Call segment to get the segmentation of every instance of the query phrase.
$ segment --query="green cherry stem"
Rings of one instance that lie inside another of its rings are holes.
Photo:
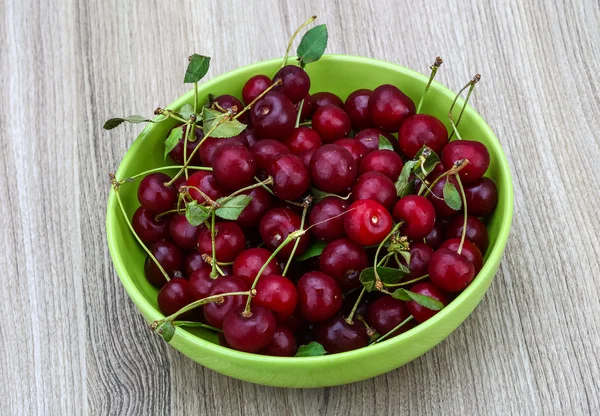
[[[272,84],[260,94],[241,111],[234,116],[233,119],[237,119],[238,118],[244,113],[250,109],[254,104],[270,91],[277,86],[281,84],[282,84],[282,80],[278,80]]]
[[[270,175],[267,179],[258,183],[242,188],[223,198],[219,203],[222,205],[230,200],[234,197],[247,191],[258,187],[262,187],[268,185],[273,184],[273,179]]]
[[[412,315],[406,319],[390,331],[373,342],[371,345],[373,345],[384,340],[386,338],[387,338],[403,326],[409,322],[413,319],[414,319]]]
[[[174,213],[182,214],[180,213],[185,212],[185,210],[177,209],[171,209],[173,210],[169,210],[156,215],[155,218],[156,222],[157,221],[161,220],[164,216]]]
[[[307,126],[311,126],[312,125],[312,121],[307,121],[299,123],[298,122],[297,127]]]
[[[459,163],[455,164],[452,168],[442,174],[432,182],[430,186],[426,188],[425,192],[423,196],[426,197],[430,192],[436,197],[437,197],[432,191],[434,186],[442,179],[447,176],[458,173],[469,163],[468,159],[463,159]]]
[[[425,88],[422,96],[420,100],[417,108],[416,113],[419,114],[421,109],[424,102],[425,97],[431,84],[434,79],[437,72],[437,71],[442,64],[443,62],[442,58],[438,56],[435,60],[434,64],[430,67],[431,71],[431,73],[428,81]]]
[[[375,256],[374,262],[375,288],[380,291],[383,289],[383,284],[379,275],[377,271],[378,263],[378,257],[381,249],[384,245],[387,240],[404,224],[404,221],[400,221],[395,225],[389,233],[380,244],[377,249]]]
[[[183,154],[183,161],[187,160],[187,152],[188,142],[189,132],[193,130],[196,122],[192,122],[190,125],[188,121],[188,124],[186,124],[186,129],[184,141]],[[188,168],[186,167],[185,166],[184,171],[186,181],[189,177]]]
[[[197,327],[207,329],[216,332],[224,332],[220,329],[200,322],[192,321],[172,321],[173,325],[180,327]]]
[[[182,165],[174,165],[172,166],[167,166],[155,168],[139,173],[135,175],[118,181],[119,184],[123,184],[127,182],[132,181],[138,177],[147,175],[147,174],[169,169],[181,169],[185,167]],[[194,166],[188,166],[189,169],[197,170],[201,170],[212,171],[212,167]]]
[[[300,119],[304,103],[304,99],[303,98],[300,102],[299,107],[298,105],[296,124],[295,122],[295,127],[298,128],[300,123]]]
[[[308,196],[305,200],[303,204],[303,211],[301,219],[300,230],[304,230],[305,221],[307,212],[313,197]],[[291,263],[296,251],[300,241],[299,238],[295,240],[294,245],[291,252],[284,269],[281,276],[285,276]]]
[[[355,322],[353,322],[354,315],[357,309],[359,304],[363,297],[366,291],[366,287],[363,287],[351,311],[347,318],[345,319],[347,323],[351,325]]]
[[[462,182],[458,174],[455,174],[455,178],[457,181],[461,193],[463,209],[464,213],[463,228],[460,243],[457,252],[459,254],[461,254],[464,243],[466,237],[467,223],[468,217],[466,201],[466,196]]]
[[[214,210],[212,210],[211,213],[211,236],[212,258],[212,262],[211,260],[212,267],[210,275],[214,280],[218,276],[217,269],[216,246],[215,243],[215,219],[216,215]]]
[[[411,280],[394,284],[383,284],[387,287],[396,287],[409,285],[425,279],[429,277],[429,273]]]
[[[459,123],[463,113],[468,103],[470,97],[475,85],[481,78],[480,74],[476,74],[457,94],[454,99],[449,111],[448,116],[453,129],[449,137],[449,141],[455,132],[458,140],[462,140],[458,132],[457,127]],[[469,88],[467,95],[460,113],[456,123],[455,123],[452,115],[454,107],[458,99],[462,93],[466,88]]]
[[[283,61],[281,67],[283,68],[287,63],[287,62],[292,45],[294,40],[300,31],[301,30],[308,25],[314,21],[317,17],[316,15],[313,16],[309,18],[309,19],[296,29],[289,41],[287,47]]]

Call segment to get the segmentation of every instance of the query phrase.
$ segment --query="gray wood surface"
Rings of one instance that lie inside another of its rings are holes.
[[[597,0],[459,2],[393,1],[152,1],[0,0],[0,235],[3,278],[0,293],[0,414],[247,414],[415,414],[598,414],[600,410],[600,196],[597,180],[600,121],[600,10]],[[461,327],[436,349],[404,367],[371,380],[340,387],[309,390],[287,390],[253,385],[222,376],[193,363],[151,334],[122,288],[110,260],[104,234],[105,205],[109,187],[106,174],[114,169],[141,127],[127,126],[107,135],[100,126],[110,116],[137,113],[148,114],[187,91],[181,82],[186,56],[195,51],[212,56],[210,78],[243,65],[282,55],[290,32],[313,13],[331,30],[328,52],[369,56],[402,64],[424,72],[437,54],[446,60],[437,79],[456,90],[476,72],[483,74],[472,103],[497,133],[511,162],[516,194],[515,221],[501,269],[483,302]]]

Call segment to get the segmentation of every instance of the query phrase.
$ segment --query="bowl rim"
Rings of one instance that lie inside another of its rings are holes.
[[[444,308],[430,319],[403,333],[389,339],[385,343],[377,344],[347,352],[314,357],[279,357],[248,353],[224,347],[201,338],[188,331],[183,327],[178,328],[176,335],[191,344],[207,349],[216,355],[227,356],[241,360],[250,360],[255,363],[276,363],[294,367],[302,367],[308,364],[318,363],[339,364],[351,361],[366,355],[375,354],[395,344],[400,344],[424,332],[449,315],[464,301],[486,284],[485,274],[492,273],[493,264],[501,261],[508,238],[514,210],[514,194],[512,178],[507,158],[496,136],[480,114],[468,104],[465,111],[469,113],[492,140],[489,146],[493,148],[493,154],[497,155],[500,175],[507,185],[506,193],[499,200],[507,214],[500,221],[497,240],[491,250],[483,267],[470,285]],[[106,219],[106,229],[108,246],[112,261],[120,280],[128,295],[143,315],[160,319],[165,316],[147,300],[127,272],[123,264],[123,260],[117,255],[116,235],[117,216],[121,214],[117,204],[114,190],[111,188],[108,199]],[[427,83],[428,76],[403,66],[372,58],[341,54],[331,54],[322,56],[321,61],[337,61],[341,63],[364,63],[381,67],[395,71],[400,75],[408,75]],[[210,88],[212,84],[236,77],[241,73],[271,65],[277,62],[281,62],[282,58],[275,58],[244,66],[215,77],[202,84],[202,88]],[[125,154],[116,173],[117,177],[127,168],[136,150],[141,144],[143,138],[152,133],[154,125],[149,123],[131,145]],[[430,88],[452,100],[456,93],[434,79]],[[192,89],[168,105],[167,108],[178,108],[193,98]],[[462,104],[465,100],[459,99],[457,103]]]

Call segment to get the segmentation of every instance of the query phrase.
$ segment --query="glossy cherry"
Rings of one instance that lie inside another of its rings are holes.
[[[181,272],[183,264],[183,252],[174,244],[167,240],[159,240],[149,247],[150,251],[166,272],[169,277],[173,277],[177,274]],[[166,280],[164,276],[153,260],[148,256],[145,262],[144,269],[145,275],[149,282],[156,286],[161,286],[165,284]]]
[[[427,146],[439,155],[442,150],[448,141],[448,133],[446,128],[440,120],[433,116],[425,114],[416,114],[406,119],[400,128],[398,135],[398,141],[401,151],[410,159],[414,158],[417,153],[423,146]]]
[[[467,204],[467,210],[469,214],[478,217],[483,217],[491,214],[494,210],[497,204],[498,196],[496,185],[491,179],[485,177],[471,183],[464,184],[464,188]]]
[[[251,117],[254,130],[258,137],[262,139],[271,139],[282,140],[292,132],[295,126],[297,111],[293,103],[284,95],[278,92],[270,91],[255,103],[251,110]]]
[[[358,178],[352,189],[352,201],[367,199],[373,200],[379,203],[384,207],[389,210],[393,207],[396,200],[396,189],[394,184],[391,179],[379,172],[371,171],[362,174]]]
[[[370,127],[372,125],[368,110],[369,99],[372,93],[372,90],[366,89],[360,89],[351,93],[346,100],[344,106],[345,111],[349,116],[351,121],[352,127],[355,131]]]
[[[441,179],[431,188],[431,192],[427,197],[434,207],[438,218],[445,218],[450,217],[459,212],[448,206],[444,199],[443,189],[447,181],[453,184],[460,194],[458,184],[454,176],[446,176]]]
[[[212,165],[211,161],[214,154],[217,149],[224,145],[228,145],[237,144],[245,147],[249,147],[249,143],[247,138],[247,134],[241,133],[243,134],[229,138],[218,138],[210,137],[206,138],[200,146],[198,153],[200,156],[201,161],[203,166],[211,167]]]
[[[355,161],[357,166],[359,166],[363,158],[368,152],[365,146],[359,141],[355,139],[351,138],[344,138],[334,142],[335,145],[341,146],[348,150],[353,157]]]
[[[240,137],[246,140],[244,144],[243,142],[244,146],[245,146],[249,148],[256,143],[257,143],[258,139],[254,132],[254,129],[248,127],[238,136],[234,136],[236,137]]]
[[[344,217],[344,223],[346,234],[349,238],[359,245],[366,246],[380,244],[389,233],[393,226],[393,221],[391,216],[387,210],[380,204],[371,200],[360,200],[351,204],[347,213]]]
[[[250,151],[254,156],[258,169],[265,170],[272,164],[274,159],[281,154],[286,154],[290,153],[289,149],[282,143],[276,140],[265,139],[267,140],[260,140],[250,148]]]
[[[211,266],[205,262],[203,266],[199,268],[192,272],[188,279],[189,283],[189,293],[193,300],[199,300],[209,296],[211,290],[213,285],[217,280],[223,278],[219,275],[214,279],[210,276],[211,272]]]
[[[333,105],[343,109],[344,104],[340,97],[330,92],[319,92],[312,95],[311,96],[313,114],[322,107],[329,105]]]
[[[215,249],[217,262],[232,262],[245,248],[245,236],[243,230],[234,222],[225,221],[215,223]],[[203,227],[198,236],[198,253],[212,255],[211,229]]]
[[[389,84],[385,84],[376,88],[371,94],[368,105],[369,115],[371,120],[375,127],[388,132],[397,132],[404,120],[415,113],[415,106],[413,101],[398,88]]]
[[[260,270],[270,257],[272,252],[263,248],[250,248],[243,251],[238,255],[233,264],[233,274],[237,277],[242,279],[250,286],[251,286]],[[261,276],[273,275],[277,275],[281,273],[281,269],[275,260],[272,260],[265,269]]]
[[[308,216],[308,223],[312,226],[310,230],[313,236],[320,240],[331,241],[344,236],[345,235],[343,215],[339,215],[347,210],[349,205],[348,201],[333,196],[329,196],[314,204]],[[332,218],[337,216],[337,218]]]
[[[310,175],[301,158],[292,154],[282,154],[275,158],[271,166],[267,169],[267,173],[273,178],[273,184],[272,188],[275,195],[279,198],[285,200],[295,200],[304,194],[308,189],[310,182]]]
[[[210,267],[203,259],[201,254],[196,251],[193,251],[186,256],[184,260],[183,266],[183,270],[185,274],[188,278],[195,270],[205,267]]]
[[[286,65],[279,70],[275,75],[273,79],[273,82],[281,81],[282,83],[274,88],[274,90],[284,94],[291,102],[295,104],[299,102],[308,94],[311,84],[309,76],[304,69],[296,65]]]
[[[245,228],[258,226],[261,218],[268,210],[272,208],[274,203],[272,195],[267,190],[262,187],[257,187],[242,193],[253,198],[248,205],[244,209],[236,221],[240,226]]]
[[[225,94],[219,96],[214,99],[212,104],[213,108],[217,108],[220,110],[222,109],[230,111],[235,115],[242,111],[244,108],[244,106],[239,99],[231,95]],[[248,113],[246,112],[237,118],[241,123],[248,124]]]
[[[398,178],[402,170],[403,162],[400,156],[392,150],[376,150],[367,154],[363,159],[360,165],[359,170],[360,174],[372,171],[380,172],[395,182]]]
[[[440,248],[434,252],[429,264],[428,271],[431,282],[446,292],[459,292],[465,289],[471,282],[475,275],[475,266],[465,257],[452,250],[445,248]]]
[[[277,325],[271,341],[267,345],[261,352],[263,355],[273,356],[292,357],[296,354],[297,348],[297,341],[292,331],[285,325]]]
[[[310,162],[312,158],[312,156],[316,150],[317,149],[312,149],[302,153],[299,155],[302,160],[304,164],[307,168],[310,168]]]
[[[248,80],[244,86],[242,90],[242,97],[245,104],[248,105],[269,87],[272,83],[271,79],[265,75],[255,75]]]
[[[134,230],[140,239],[145,243],[152,243],[167,237],[169,233],[169,216],[156,220],[157,214],[149,211],[142,207],[139,207],[135,212],[132,219],[132,225]]]
[[[159,291],[157,300],[160,311],[166,316],[172,315],[179,310],[193,301],[189,291],[189,283],[186,279],[180,278],[174,278],[164,284],[164,286]]]
[[[291,233],[300,229],[301,221],[301,217],[293,211],[287,208],[273,208],[264,215],[260,222],[259,227],[261,236],[266,247],[272,250],[276,249],[287,237]],[[309,234],[305,233],[301,238],[294,255],[301,255],[306,249],[309,242]],[[290,241],[278,254],[283,258],[288,258],[292,251],[294,246],[294,241]]]
[[[318,148],[321,144],[321,138],[315,130],[307,127],[296,127],[291,134],[282,141],[287,147],[292,154],[299,155],[306,151]]]
[[[489,238],[487,229],[484,223],[476,217],[472,216],[467,216],[467,222],[466,239],[472,242],[480,249],[481,253],[485,253],[488,246]],[[463,215],[457,217],[446,226],[446,239],[455,238],[459,238],[462,236],[464,221]]]
[[[169,225],[169,233],[173,242],[183,249],[193,249],[196,247],[198,235],[203,225],[198,226],[194,226],[190,224],[185,215],[182,214],[172,215]]]
[[[425,238],[432,230],[435,224],[436,214],[434,207],[431,202],[422,196],[414,195],[408,195],[398,200],[394,206],[393,211],[393,217],[396,222],[404,221],[404,225],[400,229],[401,234],[405,235],[411,240],[419,240]]]
[[[332,144],[326,144],[317,149],[313,154],[310,161],[310,171],[313,184],[322,191],[332,193],[345,193],[355,181],[357,173],[357,168],[353,157],[346,149],[340,146]]]
[[[372,302],[368,307],[368,311],[366,317],[367,322],[381,335],[385,335],[404,321],[410,316],[406,303],[406,302],[396,299],[390,296],[383,296]],[[406,331],[412,327],[409,322],[394,332],[394,335],[398,335]]]
[[[220,146],[215,152],[211,160],[213,171],[213,175],[218,184],[224,188],[230,190],[236,190],[246,186],[252,183],[257,170],[256,162],[252,153],[246,147],[232,144]]]
[[[178,142],[175,146],[169,153],[169,155],[174,162],[182,164],[185,162],[184,156],[185,138],[187,126],[185,125],[178,127],[174,127],[182,129],[182,136]],[[204,136],[202,129],[196,127],[195,132],[195,137],[189,137],[187,142],[187,146],[186,157],[189,158]],[[191,165],[200,165],[201,163],[200,153],[196,152],[192,158]]]
[[[460,254],[466,258],[474,265],[476,274],[482,269],[483,265],[483,258],[481,252],[477,247],[477,246],[468,240],[465,240]],[[447,240],[442,243],[441,248],[447,248],[453,251],[457,252],[460,245],[460,238],[452,238]]]
[[[436,221],[435,225],[428,235],[425,237],[425,241],[431,248],[435,250],[440,247],[440,246],[445,239],[445,227],[444,223],[440,221]]]
[[[200,192],[192,188],[198,188],[210,198],[214,201],[227,195],[227,193],[216,181],[213,175],[207,171],[199,171],[191,174],[185,184],[190,187],[189,192],[190,196],[201,204],[205,203],[205,199]]]
[[[439,289],[433,284],[429,282],[421,282],[411,287],[410,291],[423,295],[431,297],[441,302],[446,306],[448,303],[448,297]],[[418,323],[424,322],[439,312],[439,311],[429,309],[420,305],[414,301],[408,301],[406,305],[410,313]]]
[[[239,306],[230,310],[225,317],[223,323],[223,333],[226,340],[231,347],[237,350],[253,353],[258,352],[269,344],[273,337],[276,327],[276,321],[271,312],[267,309],[253,304],[250,309],[250,316],[245,316],[244,310],[244,306]]]
[[[348,135],[351,129],[351,125],[350,118],[342,108],[334,105],[328,105],[319,108],[314,114],[312,120],[312,127],[319,135],[324,143],[331,143]]]
[[[342,291],[334,279],[323,272],[315,271],[304,274],[297,282],[298,304],[304,318],[310,322],[318,322],[323,321],[335,315],[342,305]]]
[[[204,316],[209,324],[218,328],[222,328],[224,319],[229,311],[237,307],[245,305],[248,296],[238,295],[232,296],[224,296],[222,302],[211,302],[203,306]],[[227,293],[247,291],[249,288],[244,281],[236,277],[221,277],[214,281],[209,293],[210,296]]]
[[[463,183],[471,183],[476,181],[483,176],[490,164],[490,156],[486,146],[480,142],[467,140],[455,140],[446,145],[441,155],[441,162],[446,170],[450,169],[458,162],[464,159],[470,162],[458,173]]]
[[[298,298],[296,288],[293,282],[289,279],[280,275],[265,275],[260,277],[256,287],[257,294],[253,300],[254,304],[264,307],[272,311],[278,323],[285,322],[294,312],[296,308]]]
[[[406,279],[407,280],[414,279],[423,276],[428,273],[428,266],[434,251],[431,247],[426,244],[422,242],[414,242],[410,244],[410,259],[409,268],[410,272]]]
[[[316,326],[316,338],[318,342],[322,344],[326,351],[331,354],[344,352],[366,347],[369,341],[369,337],[367,333],[365,325],[361,322],[357,320],[351,324],[347,322],[341,314],[339,314]]]
[[[320,270],[335,279],[341,288],[345,291],[360,287],[361,283],[359,279],[360,273],[369,266],[369,260],[365,251],[361,246],[346,238],[340,238],[329,243],[323,251],[320,257]]]
[[[360,130],[356,135],[355,139],[362,143],[366,148],[368,153],[379,149],[379,136],[381,135],[387,138],[396,150],[397,144],[397,140],[390,134],[381,130],[374,128],[368,128]]]
[[[158,214],[169,210],[175,207],[177,200],[177,192],[173,185],[167,186],[165,184],[171,180],[169,176],[163,173],[156,172],[146,175],[139,184],[138,191],[138,199],[142,207],[150,212]]]

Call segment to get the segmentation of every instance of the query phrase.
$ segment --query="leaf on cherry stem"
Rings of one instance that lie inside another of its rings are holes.
[[[185,104],[179,109],[178,113],[183,119],[188,120],[194,113],[194,109],[192,105],[190,104]]]
[[[402,270],[397,268],[393,268],[381,266],[377,266],[377,271],[382,283],[387,284],[393,284],[397,283],[404,277],[408,274],[408,270]],[[374,267],[370,267],[363,270],[360,275],[359,279],[368,292],[375,290],[375,284],[376,280]]]
[[[321,58],[327,46],[328,36],[327,26],[323,24],[312,28],[305,33],[297,49],[297,58],[302,68],[307,64],[314,62]]]
[[[303,261],[320,255],[323,251],[327,244],[327,243],[321,240],[315,240],[306,250],[305,252],[298,256],[294,257],[294,260],[299,261]]]
[[[417,153],[414,158],[419,161],[422,175],[419,175],[423,178],[426,178],[434,169],[436,165],[440,163],[440,158],[433,150],[426,146],[423,146]]]
[[[168,154],[174,149],[180,140],[183,136],[183,129],[180,127],[174,127],[167,138],[164,143],[165,148],[164,151],[164,159],[166,159]]]
[[[203,222],[207,220],[210,215],[210,208],[197,204],[199,203],[195,200],[186,204],[186,210],[185,214],[188,221],[192,226],[200,226]]]
[[[455,186],[451,183],[449,179],[447,179],[444,185],[443,190],[443,194],[444,200],[449,207],[457,211],[461,209],[462,205],[461,198],[458,191]]]
[[[242,133],[247,126],[235,119],[227,119],[231,116],[226,112],[224,113],[204,106],[202,114],[203,124],[205,132],[209,132],[214,128],[216,129],[211,133],[211,137],[220,138],[227,138],[236,136]]]
[[[215,214],[221,218],[228,220],[237,220],[240,215],[247,206],[251,201],[252,197],[248,195],[237,195],[228,200],[226,199],[227,197],[218,199],[216,202],[222,206],[216,209]]]
[[[394,149],[392,145],[388,139],[384,136],[383,135],[379,135],[378,144],[378,150],[391,150],[393,151]]]
[[[204,56],[197,54],[193,54],[189,59],[189,61],[184,78],[184,83],[194,83],[199,81],[205,76],[208,71],[210,62],[210,57]]]
[[[394,290],[391,295],[393,298],[405,301],[414,301],[418,304],[428,309],[437,311],[443,309],[444,306],[442,302],[429,296],[424,295],[417,293],[401,288]]]
[[[307,357],[322,356],[327,353],[323,346],[319,343],[315,341],[311,341],[308,345],[301,345],[298,349],[295,357]]]
[[[140,115],[132,115],[127,117],[119,118],[112,118],[108,120],[104,123],[103,128],[107,130],[110,130],[118,126],[124,122],[127,122],[136,124],[146,122],[153,123],[153,121],[144,117]]]
[[[395,184],[397,196],[401,198],[408,195],[412,192],[414,185],[414,180],[409,180],[410,175],[415,167],[419,162],[414,160],[410,160],[405,163],[397,180]]]

